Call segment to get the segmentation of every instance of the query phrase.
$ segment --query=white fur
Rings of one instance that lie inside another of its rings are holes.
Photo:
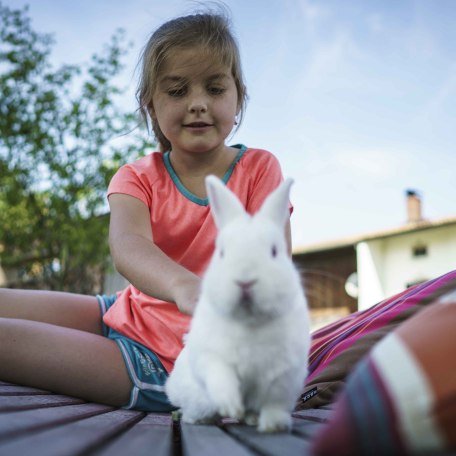
[[[221,417],[243,419],[248,424],[257,424],[260,432],[275,432],[289,429],[291,424],[291,412],[307,376],[307,362],[310,340],[307,306],[298,274],[289,257],[284,234],[288,211],[289,192],[292,181],[287,180],[268,196],[259,212],[252,217],[247,214],[238,200],[217,178],[210,176],[205,180],[213,216],[219,230],[214,254],[203,280],[201,296],[197,305],[185,345],[166,384],[166,391],[171,402],[182,409],[182,421],[190,423],[206,423]],[[245,292],[246,284],[239,286],[238,281],[245,282],[255,281]]]

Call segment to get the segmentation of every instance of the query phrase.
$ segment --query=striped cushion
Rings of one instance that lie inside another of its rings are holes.
[[[296,406],[297,410],[322,406],[332,402],[335,393],[344,385],[346,378],[358,361],[368,354],[372,347],[378,342],[404,322],[450,290],[456,290],[456,270],[439,277],[418,285],[394,296],[366,310],[352,314],[315,332],[312,336],[312,343],[309,362],[309,373],[305,389]]]
[[[348,379],[347,384],[334,406],[334,414],[328,425],[323,428],[313,443],[313,455],[404,454],[448,452],[456,451],[456,289],[436,301],[430,306],[406,322],[376,345],[369,356],[360,362]]]

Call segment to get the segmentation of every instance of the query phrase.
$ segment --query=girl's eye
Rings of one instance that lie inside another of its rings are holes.
[[[277,248],[274,244],[271,249],[271,254],[273,258],[274,256],[274,259],[277,255]]]
[[[226,89],[222,87],[218,87],[214,86],[215,87],[210,87],[208,88],[208,92],[212,95],[220,95],[224,93]]]
[[[184,95],[185,95],[185,88],[183,87],[180,88],[170,89],[167,90],[167,94],[172,97],[180,97]]]

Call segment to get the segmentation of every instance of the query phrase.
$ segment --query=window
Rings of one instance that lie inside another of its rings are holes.
[[[427,256],[428,252],[427,246],[423,244],[418,244],[412,248],[412,253],[413,257],[418,257]]]

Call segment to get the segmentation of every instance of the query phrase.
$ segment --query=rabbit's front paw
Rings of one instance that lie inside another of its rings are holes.
[[[214,400],[218,414],[222,417],[227,417],[239,420],[243,418],[244,414],[244,407],[239,392],[235,391],[231,391],[225,390],[220,392]]]
[[[227,378],[220,380],[220,378],[216,379],[208,384],[208,392],[214,407],[218,414],[222,417],[227,417],[239,420],[243,418],[244,414],[244,408],[241,394],[235,378],[231,378],[230,381],[226,381],[229,376],[229,371],[225,374]]]
[[[244,413],[244,408],[240,399],[241,398],[227,397],[227,398],[219,402],[218,407],[218,413],[223,417],[227,417],[239,420],[243,419]]]
[[[285,432],[291,430],[291,417],[289,413],[281,409],[273,408],[262,409],[259,419],[258,431],[264,433],[281,432]]]

